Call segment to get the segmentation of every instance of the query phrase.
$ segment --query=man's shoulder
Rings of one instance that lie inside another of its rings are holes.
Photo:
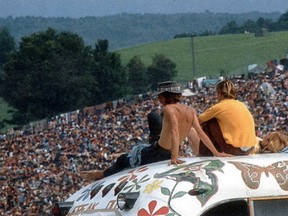
[[[179,103],[175,103],[177,104],[168,104],[163,108],[165,109],[166,108],[170,108],[168,109],[172,108],[176,108],[174,107],[179,108],[184,108],[193,109],[193,108],[187,105]]]
[[[167,112],[178,111],[182,112],[186,111],[184,112],[190,111],[194,112],[194,109],[192,107],[182,104],[176,103],[178,104],[170,104],[165,106],[163,110],[163,112]]]

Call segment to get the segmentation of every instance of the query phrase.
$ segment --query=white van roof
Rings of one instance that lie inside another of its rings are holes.
[[[92,183],[84,187],[65,201],[74,203],[68,215],[106,215],[153,215],[152,213],[159,212],[154,215],[200,215],[208,209],[217,204],[229,200],[252,198],[279,197],[287,196],[288,188],[288,158],[286,153],[277,153],[273,154],[260,154],[245,156],[237,156],[225,158],[213,157],[201,157],[183,158],[186,162],[178,166],[174,165],[168,166],[168,161],[160,162],[125,170],[114,175]],[[136,200],[134,206],[130,209],[120,210],[117,204],[117,198],[119,194],[130,194],[134,192],[139,192],[139,196]]]

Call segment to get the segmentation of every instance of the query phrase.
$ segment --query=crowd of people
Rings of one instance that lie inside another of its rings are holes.
[[[127,151],[133,146],[141,142],[148,142],[149,130],[147,116],[152,109],[161,112],[161,107],[155,95],[151,94],[149,98],[139,99],[135,104],[125,103],[116,108],[109,108],[104,112],[95,114],[79,113],[68,119],[60,115],[51,119],[46,129],[40,131],[24,132],[8,136],[2,135],[0,143],[0,215],[50,215],[52,204],[57,201],[63,201],[88,183],[80,175],[81,171],[98,169],[102,170],[112,164],[118,156]],[[287,135],[288,127],[288,71],[273,70],[272,71],[255,74],[253,78],[237,77],[231,78],[238,90],[237,99],[245,103],[255,119],[257,137],[262,137],[270,131],[278,131]],[[182,99],[182,103],[195,108],[198,115],[216,102],[215,87],[210,85],[199,88],[195,87],[191,90],[196,94]],[[187,141],[181,147],[180,154],[186,157],[193,157],[193,153]]]

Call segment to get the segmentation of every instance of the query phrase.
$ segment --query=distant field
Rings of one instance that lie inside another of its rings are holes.
[[[271,33],[263,37],[256,37],[252,34],[223,35],[219,36],[195,37],[194,40],[195,66],[195,77],[208,76],[215,78],[219,76],[220,69],[221,70],[229,71],[229,75],[236,74],[247,73],[247,67],[251,64],[257,64],[259,66],[264,68],[266,62],[272,59],[278,59],[285,57],[288,52],[288,31],[283,32]],[[192,53],[191,38],[183,38],[179,39],[175,39],[154,43],[141,45],[116,51],[121,55],[121,58],[125,65],[133,56],[138,55],[146,66],[151,64],[151,58],[156,54],[163,54],[174,62],[176,63],[178,73],[177,80],[192,80]]]
[[[229,75],[247,73],[247,67],[251,64],[257,64],[259,66],[264,68],[266,62],[272,59],[278,59],[285,57],[288,52],[288,31],[285,32],[269,33],[269,35],[262,37],[256,37],[252,34],[225,35],[219,36],[195,37],[194,40],[195,64],[195,77],[207,76],[213,78],[218,77],[220,70],[229,71]],[[182,38],[180,39],[174,39],[160,42],[141,45],[119,50],[117,51],[121,56],[122,61],[125,65],[133,56],[138,55],[147,67],[151,62],[152,57],[156,54],[163,54],[174,62],[176,63],[178,73],[177,80],[182,81],[192,80],[192,53],[191,38]],[[0,121],[6,118],[10,119],[10,115],[7,112],[8,106],[0,97]]]

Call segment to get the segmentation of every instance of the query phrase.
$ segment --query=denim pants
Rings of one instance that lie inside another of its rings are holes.
[[[160,161],[167,160],[171,158],[171,152],[168,150],[164,149],[159,146],[157,142],[155,144],[151,144],[148,146],[142,149],[141,154],[141,164],[139,165],[143,165]],[[105,170],[104,171],[104,176],[106,177],[114,174],[124,169],[129,168],[131,167],[129,162],[129,158],[128,155],[130,154],[122,154],[111,167]]]

